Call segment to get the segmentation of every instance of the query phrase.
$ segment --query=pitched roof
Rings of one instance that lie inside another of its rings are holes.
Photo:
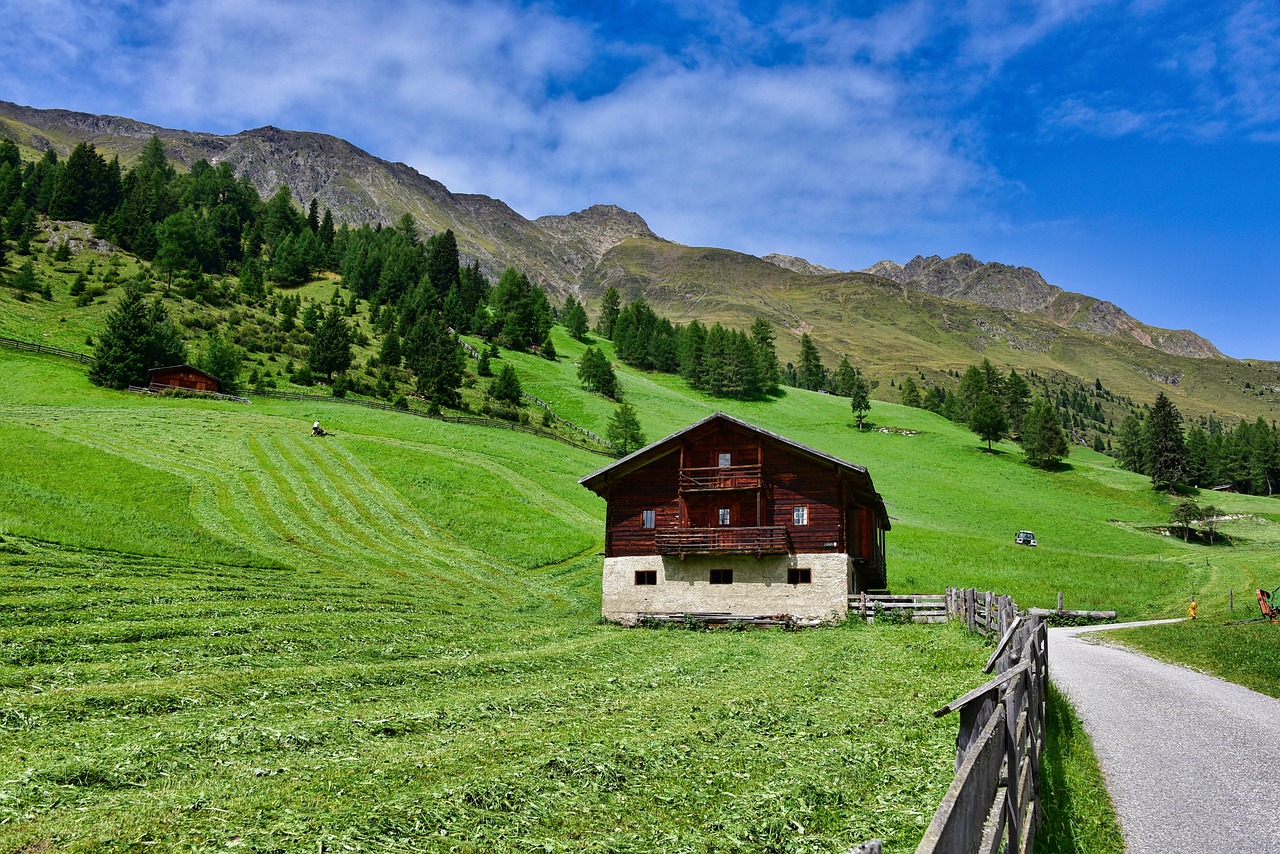
[[[184,370],[191,371],[214,380],[221,385],[223,382],[220,378],[189,364],[179,364],[181,365],[163,366],[158,366],[147,370],[149,375],[157,371]]]
[[[603,496],[601,489],[617,478],[675,451],[683,437],[715,422],[727,423],[752,432],[813,460],[831,465],[859,485],[866,494],[874,497],[873,506],[878,512],[885,531],[890,528],[889,517],[882,498],[876,491],[866,468],[846,461],[722,412],[717,412],[644,447],[578,480],[580,484]]]

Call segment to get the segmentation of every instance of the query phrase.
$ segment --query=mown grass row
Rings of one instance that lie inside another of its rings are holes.
[[[44,847],[112,850],[154,842],[167,849],[294,850],[322,845],[395,850],[842,850],[873,835],[913,846],[951,776],[953,724],[928,713],[979,681],[984,645],[944,627],[846,628],[813,633],[626,631],[598,623],[602,502],[575,483],[601,460],[554,442],[378,412],[277,400],[246,406],[189,400],[153,401],[90,389],[76,370],[49,360],[0,354],[0,437],[12,451],[0,467],[0,753],[17,771],[0,782],[0,851]],[[1127,616],[1177,613],[1189,587],[1206,594],[1259,577],[1277,546],[1265,499],[1223,498],[1244,512],[1236,547],[1208,551],[1148,532],[1168,500],[1086,453],[1057,475],[1030,470],[1012,449],[985,455],[972,436],[923,412],[878,404],[872,419],[918,434],[855,433],[843,400],[795,391],[773,404],[708,401],[668,378],[623,373],[652,439],[718,407],[869,467],[893,514],[890,579],[897,590],[937,590],[958,583],[1009,591],[1024,604],[1050,604],[1060,588],[1074,607],[1117,607]],[[571,391],[572,365],[511,355],[538,396],[606,419],[612,404]],[[1034,550],[1012,547],[1012,531],[1033,525],[1046,545]],[[314,441],[306,433],[317,417],[337,435]]]

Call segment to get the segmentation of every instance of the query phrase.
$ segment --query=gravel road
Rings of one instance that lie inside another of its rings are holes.
[[[1280,854],[1280,701],[1210,676],[1103,643],[1087,634],[1097,627],[1049,629],[1050,679],[1067,694],[1091,737],[1116,808],[1129,852],[1245,852],[1249,854]]]

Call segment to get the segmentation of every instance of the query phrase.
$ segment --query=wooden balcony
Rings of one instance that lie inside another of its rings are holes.
[[[780,526],[744,527],[686,528],[656,531],[656,545],[659,553],[665,555],[768,554],[787,554],[792,550],[787,528]]]
[[[707,491],[750,490],[759,489],[762,481],[761,468],[759,464],[704,467],[683,467],[680,472],[680,490],[684,492]]]

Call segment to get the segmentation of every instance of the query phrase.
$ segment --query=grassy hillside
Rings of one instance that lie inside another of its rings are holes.
[[[0,692],[0,754],[11,771],[0,785],[0,850],[107,850],[119,845],[287,851],[324,845],[369,850],[639,850],[840,850],[874,834],[911,844],[940,796],[951,767],[952,728],[927,712],[976,682],[984,646],[954,631],[914,627],[798,633],[635,632],[598,623],[602,502],[575,482],[602,459],[544,440],[348,407],[257,401],[252,406],[147,399],[92,389],[76,367],[0,352],[0,430],[12,449],[0,471]],[[306,427],[319,416],[337,435],[313,441]]]
[[[757,315],[769,319],[779,331],[778,349],[783,362],[796,359],[799,334],[807,331],[825,351],[825,361],[832,367],[844,353],[873,377],[881,378],[880,398],[897,400],[888,382],[921,372],[932,381],[951,383],[943,374],[989,359],[999,367],[1049,375],[1058,371],[1091,385],[1097,379],[1115,393],[1148,403],[1163,390],[1187,416],[1270,417],[1280,416],[1280,363],[1173,356],[1129,341],[1062,328],[1033,315],[934,297],[878,277],[853,272],[818,276],[790,272],[753,256],[727,251],[632,239],[612,248],[584,278],[584,286],[594,306],[606,286],[616,286],[627,300],[643,295],[675,323],[693,319],[746,328]]]
[[[251,405],[142,398],[91,388],[77,366],[0,351],[0,434],[9,450],[0,471],[0,692],[0,752],[13,770],[0,785],[0,850],[106,850],[120,844],[283,851],[322,846],[374,850],[842,850],[873,835],[900,849],[913,845],[951,776],[953,724],[928,712],[977,683],[986,646],[948,627],[846,627],[809,633],[632,631],[598,623],[602,502],[575,483],[603,458],[528,436],[330,404],[257,400]],[[968,583],[1010,591],[1024,604],[1049,604],[1061,588],[1072,606],[1118,608],[1125,617],[1178,613],[1190,588],[1200,592],[1203,617],[1214,618],[1227,588],[1256,584],[1275,563],[1278,507],[1267,499],[1223,496],[1244,517],[1226,526],[1237,545],[1208,551],[1142,530],[1166,517],[1168,500],[1103,458],[1085,453],[1056,475],[1027,468],[1012,447],[984,454],[972,435],[923,411],[877,403],[872,420],[902,432],[854,432],[843,399],[796,391],[773,403],[711,402],[669,377],[621,371],[621,380],[651,439],[720,408],[869,467],[891,510],[890,581],[899,591]],[[505,353],[530,389],[570,417],[601,430],[614,404],[577,390],[571,362]],[[1035,550],[1012,547],[1014,531],[1032,526],[1045,544]],[[337,435],[316,441],[306,427],[318,417]],[[556,348],[573,356],[583,346],[562,336]]]

